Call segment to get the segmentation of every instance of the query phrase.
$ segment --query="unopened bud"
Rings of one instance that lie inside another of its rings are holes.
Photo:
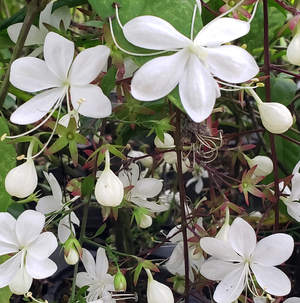
[[[152,224],[152,220],[151,216],[145,214],[141,214],[141,218],[140,227],[143,228],[147,228],[151,226]]]
[[[114,286],[116,291],[124,291],[125,293],[127,286],[127,282],[125,277],[119,269],[117,273],[114,277]]]
[[[257,165],[256,170],[255,168],[254,174],[257,176],[266,176],[270,174],[273,170],[273,163],[271,159],[269,157],[265,156],[257,156],[252,159],[251,159],[246,156],[245,157],[245,158],[247,161],[250,168],[254,167],[253,166]]]
[[[70,265],[74,265],[79,261],[79,257],[81,257],[83,253],[82,248],[80,244],[76,238],[70,237],[64,244],[64,256],[66,263],[68,263]]]

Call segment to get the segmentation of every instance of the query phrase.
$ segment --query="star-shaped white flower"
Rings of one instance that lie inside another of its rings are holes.
[[[60,106],[65,96],[70,107],[68,96],[70,92],[71,105],[82,115],[93,118],[102,118],[111,115],[111,104],[109,100],[103,93],[100,87],[96,85],[90,84],[99,74],[107,61],[110,51],[108,47],[101,45],[87,49],[77,55],[73,62],[74,52],[74,43],[56,33],[50,32],[46,37],[44,47],[44,55],[45,61],[37,58],[28,57],[18,59],[14,61],[11,68],[10,81],[15,87],[28,92],[35,92],[44,91],[38,94],[22,105],[11,115],[11,122],[19,124],[28,124],[33,123],[41,119],[51,110]]]
[[[56,264],[48,257],[53,253],[57,246],[57,241],[55,236],[50,232],[41,233],[44,227],[45,220],[45,216],[38,212],[31,210],[26,210],[16,219],[8,213],[0,212],[0,255],[12,254],[13,256],[0,265],[0,288],[9,285],[11,292],[19,295],[27,293],[31,286],[33,279],[43,279],[54,274],[57,269]]]
[[[114,284],[114,278],[107,273],[108,269],[108,261],[105,252],[104,248],[98,248],[97,252],[96,263],[91,253],[87,250],[83,248],[83,254],[82,261],[85,268],[87,272],[81,272],[77,274],[76,280],[76,284],[78,287],[89,286],[88,291],[89,293],[86,298],[87,302],[95,301],[101,299],[105,302],[110,301],[112,298],[110,291],[115,291]]]
[[[248,52],[241,48],[233,45],[222,45],[243,36],[249,32],[250,28],[249,22],[228,18],[216,18],[201,29],[193,41],[180,33],[169,22],[154,16],[139,16],[126,23],[123,28],[124,35],[129,42],[140,47],[155,50],[176,51],[173,55],[158,57],[149,61],[140,68],[135,74],[132,81],[131,91],[134,98],[144,101],[151,101],[167,96],[179,83],[179,92],[182,104],[191,119],[198,123],[204,120],[211,114],[216,98],[220,97],[220,89],[214,77],[232,83],[242,83],[252,78],[258,73],[259,69],[254,59]]]
[[[186,183],[186,187],[187,187],[193,183],[196,182],[195,187],[195,192],[198,194],[202,191],[203,187],[203,178],[208,178],[209,176],[207,171],[199,166],[194,166],[193,177]]]
[[[40,14],[39,23],[39,28],[34,25],[31,26],[24,45],[27,46],[38,44],[36,45],[43,45],[46,36],[49,31],[43,24],[44,23],[48,24],[58,29],[60,28],[60,24],[62,20],[65,29],[67,29],[71,22],[71,16],[70,11],[68,6],[63,6],[57,9],[52,13],[52,8],[55,1],[51,1]],[[12,25],[7,28],[7,32],[11,40],[16,43],[22,27],[24,23],[17,23]],[[40,46],[33,51],[29,56],[35,57],[43,52],[43,46]]]
[[[48,214],[59,211],[63,211],[64,210],[68,212],[69,208],[63,204],[62,199],[63,198],[62,193],[60,186],[58,182],[51,172],[49,175],[48,173],[44,171],[44,175],[48,182],[51,188],[53,195],[42,197],[39,201],[36,206],[36,210],[44,214]],[[58,228],[58,238],[61,243],[65,243],[69,237],[71,233],[75,234],[75,229],[73,223],[79,226],[80,222],[78,218],[74,212],[71,212],[70,215],[66,215],[59,221]],[[75,196],[72,200],[79,198],[79,196]]]
[[[240,295],[246,286],[252,283],[252,291],[255,286],[253,280],[256,280],[260,287],[268,293],[272,295],[279,296],[287,295],[291,289],[291,283],[288,277],[280,270],[274,267],[281,264],[287,260],[293,252],[294,244],[293,238],[286,234],[277,233],[264,238],[256,244],[256,235],[251,225],[241,218],[236,218],[232,224],[228,232],[228,243],[214,238],[205,237],[200,240],[200,245],[204,251],[214,257],[208,259],[202,266],[200,271],[203,276],[211,280],[221,281],[215,290],[213,298],[218,303],[229,303],[235,301]],[[255,278],[250,275],[254,274]]]
[[[280,199],[284,202],[287,207],[287,211],[289,215],[297,221],[300,222],[300,202],[299,204],[300,196],[300,175],[299,171],[300,165],[300,161],[299,161],[292,172],[293,176],[291,180],[291,182],[292,190],[291,190],[287,187],[284,188],[283,193],[287,195],[288,195],[288,197],[280,196]],[[279,186],[281,190],[283,186],[283,182],[282,181],[279,185]]]

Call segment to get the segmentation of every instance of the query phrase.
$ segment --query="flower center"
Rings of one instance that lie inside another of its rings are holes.
[[[205,47],[199,46],[198,47],[195,43],[191,43],[189,47],[188,46],[189,51],[197,55],[197,57],[201,60],[206,60],[208,56],[208,53]]]

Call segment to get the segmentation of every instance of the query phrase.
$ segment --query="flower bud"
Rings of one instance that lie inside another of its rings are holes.
[[[152,275],[149,269],[145,269],[147,273],[148,277],[147,294],[147,299],[148,303],[158,303],[156,302],[172,303],[174,302],[174,298],[172,292],[169,287],[153,279]]]
[[[155,137],[154,142],[155,146],[158,148],[165,148],[174,147],[174,141],[173,137],[169,134],[168,133],[164,133],[164,142],[161,141],[158,137],[158,136]]]
[[[152,224],[152,220],[151,216],[145,214],[141,214],[141,221],[139,226],[142,228],[147,228],[151,226]]]
[[[264,127],[270,132],[276,134],[280,134],[285,132],[292,126],[293,122],[293,118],[290,112],[287,107],[280,103],[272,102],[260,102],[262,103],[257,103],[260,114]]]
[[[37,174],[35,168],[34,161],[30,158],[24,163],[10,170],[5,179],[5,188],[8,193],[13,196],[20,198],[24,198],[32,194],[36,187],[38,182]]]
[[[251,159],[246,156],[245,157],[245,158],[247,161],[250,168],[251,168],[256,165],[258,165],[257,166],[254,172],[255,176],[266,176],[270,174],[273,170],[273,164],[272,160],[269,157],[265,156],[257,156],[252,159]]]
[[[127,286],[127,282],[125,277],[119,269],[117,273],[114,277],[114,286],[116,291],[124,291],[125,293]]]
[[[226,243],[229,243],[228,237],[228,233],[230,228],[229,219],[230,221],[230,211],[228,205],[226,208],[226,216],[225,221],[223,225],[215,237],[217,239],[222,241]]]
[[[67,264],[71,265],[75,265],[79,260],[79,257],[82,257],[83,252],[80,244],[77,239],[71,236],[64,244],[64,258]]]
[[[101,175],[97,181],[95,188],[95,196],[99,204],[103,206],[116,207],[122,202],[124,194],[124,189],[123,185],[121,181],[110,169],[110,162],[109,153],[107,149],[105,158],[106,160],[105,168]]]
[[[292,40],[287,49],[287,55],[288,61],[292,64],[299,66],[300,66],[300,25],[298,22],[297,26],[296,33]]]

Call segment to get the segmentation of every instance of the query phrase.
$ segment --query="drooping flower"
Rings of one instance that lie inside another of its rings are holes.
[[[265,156],[261,156],[259,155],[251,159],[248,156],[244,155],[245,158],[250,168],[256,166],[254,173],[255,176],[266,176],[273,172],[273,163],[271,159],[269,157]]]
[[[63,198],[62,193],[60,186],[58,182],[51,172],[49,175],[48,173],[44,171],[44,175],[48,182],[51,188],[53,195],[42,197],[39,201],[36,206],[37,211],[43,214],[48,214],[59,211],[69,211],[69,207],[65,205],[62,201]],[[75,229],[73,223],[79,226],[80,222],[78,218],[74,212],[70,212],[70,214],[66,215],[59,221],[58,228],[58,238],[61,243],[65,243],[72,233],[75,234]],[[76,196],[72,201],[80,197]]]
[[[158,57],[149,61],[140,68],[135,74],[132,81],[131,91],[134,98],[143,101],[151,101],[167,96],[179,83],[179,93],[183,107],[194,122],[200,122],[204,120],[211,114],[216,98],[220,97],[220,89],[213,75],[224,81],[235,83],[245,82],[255,76],[259,70],[255,61],[251,55],[242,48],[232,45],[221,45],[247,34],[251,25],[247,22],[230,18],[217,18],[202,28],[194,40],[186,37],[179,32],[169,22],[154,16],[139,16],[126,23],[123,28],[124,35],[129,42],[137,46],[154,50],[177,51],[172,55]]]
[[[32,140],[28,148],[27,153],[27,158],[26,162],[10,170],[5,179],[5,189],[11,196],[15,196],[19,198],[24,198],[28,196],[33,193],[38,183],[38,179],[36,171],[34,162],[32,158],[32,150],[35,142]]]
[[[76,238],[71,236],[64,244],[64,258],[67,264],[71,265],[75,265],[79,260],[79,257],[83,257],[82,256],[83,253],[82,248],[79,242]]]
[[[296,33],[294,36],[287,49],[287,55],[288,61],[292,64],[299,66],[300,66],[300,54],[299,56],[300,48],[300,29],[299,14],[296,27]]]
[[[86,298],[87,302],[95,301],[102,298],[104,302],[108,299],[112,297],[110,292],[115,291],[114,282],[114,277],[107,273],[109,264],[106,256],[104,248],[98,248],[96,258],[96,263],[91,253],[87,250],[83,248],[83,252],[82,261],[85,268],[87,272],[78,272],[76,279],[76,285],[80,288],[87,285],[89,287],[87,291],[89,292]]]
[[[153,279],[153,277],[150,270],[149,269],[145,269],[147,273],[148,277],[147,292],[147,299],[148,303],[158,303],[156,302],[172,303],[174,302],[174,298],[172,292],[169,287]]]
[[[288,187],[284,187],[283,194],[289,195],[287,197],[281,196],[280,195],[280,199],[284,202],[287,207],[287,211],[289,215],[297,221],[300,222],[300,202],[299,204],[300,197],[300,175],[299,171],[300,165],[300,161],[299,161],[292,172],[293,176],[291,180],[291,184],[292,188],[291,191]],[[279,183],[280,190],[283,186],[283,183]]]
[[[122,202],[124,194],[124,190],[122,182],[120,180],[113,172],[110,168],[110,159],[109,152],[110,151],[106,150],[105,155],[105,168],[97,181],[95,188],[95,196],[99,204],[103,206],[116,207]]]
[[[24,46],[36,45],[43,45],[46,36],[49,31],[44,25],[43,23],[49,24],[57,29],[61,28],[60,27],[60,23],[62,22],[66,30],[71,22],[71,16],[70,11],[68,6],[63,6],[57,9],[52,13],[52,8],[55,1],[51,1],[40,14],[39,23],[39,27],[32,25],[26,38]],[[12,25],[7,28],[7,32],[11,40],[16,44],[21,29],[24,23],[17,23]],[[30,56],[35,57],[43,52],[43,46],[40,46],[31,53]]]
[[[203,237],[200,241],[201,248],[213,257],[208,259],[202,266],[200,271],[203,276],[209,279],[217,281],[221,281],[215,290],[213,298],[218,303],[229,303],[235,301],[240,295],[246,286],[251,288],[251,291],[255,293],[255,280],[262,289],[271,295],[280,296],[287,295],[291,289],[291,283],[288,277],[280,270],[274,267],[281,264],[287,260],[293,252],[294,244],[293,238],[289,235],[280,233],[269,236],[256,243],[256,236],[252,227],[244,220],[240,218],[236,218],[232,224],[228,232],[228,244],[215,238]],[[255,275],[255,279],[251,276]]]
[[[102,118],[111,115],[111,104],[109,100],[103,93],[100,87],[91,83],[99,74],[107,61],[110,51],[108,47],[101,45],[87,49],[80,53],[73,61],[74,53],[74,43],[63,37],[50,31],[45,38],[44,53],[45,61],[37,58],[28,57],[15,60],[12,65],[11,69],[10,80],[13,85],[22,90],[29,92],[33,92],[44,91],[38,94],[22,105],[13,113],[10,119],[13,123],[22,124],[28,124],[33,123],[41,119],[52,109],[52,111],[60,106],[65,96],[67,96],[68,108],[71,108],[68,96],[70,92],[71,105],[82,115],[94,118]]]
[[[26,210],[16,219],[8,213],[0,213],[0,255],[9,254],[13,254],[12,257],[0,265],[0,288],[9,285],[11,292],[19,295],[27,293],[31,286],[33,279],[43,279],[54,274],[57,269],[56,264],[48,257],[53,253],[57,246],[57,241],[55,236],[50,232],[41,233],[43,229],[45,221],[45,216],[38,212],[31,210]]]

